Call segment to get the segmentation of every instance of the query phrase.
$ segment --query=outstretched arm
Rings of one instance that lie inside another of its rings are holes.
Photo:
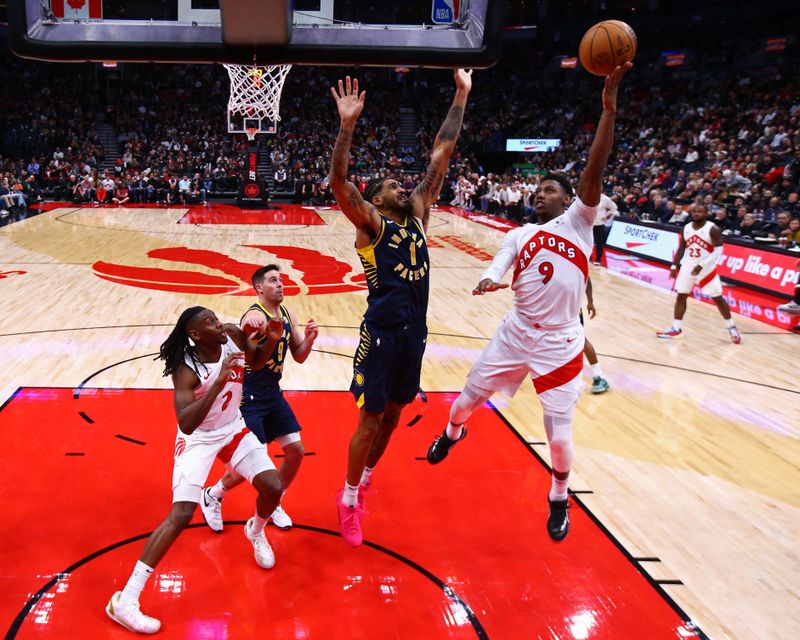
[[[586,166],[581,175],[577,189],[577,194],[580,200],[588,207],[594,207],[599,203],[602,186],[602,178],[606,168],[613,142],[615,120],[617,107],[617,96],[619,84],[625,73],[633,66],[628,62],[618,67],[606,78],[602,96],[603,110],[589,154]]]
[[[380,218],[375,208],[364,200],[355,184],[347,180],[347,173],[349,162],[349,151],[355,125],[364,105],[366,91],[359,94],[358,81],[347,76],[345,82],[338,80],[338,89],[331,86],[331,94],[336,102],[341,121],[333,152],[329,174],[329,183],[336,200],[345,216],[355,225],[358,233],[363,233],[370,241],[374,239],[380,230]]]
[[[472,291],[473,295],[483,295],[483,293],[508,288],[509,285],[500,283],[508,270],[514,263],[517,257],[516,244],[516,229],[506,234],[497,253],[494,257],[490,266],[484,271],[478,284]]]
[[[472,86],[472,70],[455,69],[454,74],[456,89],[456,94],[449,111],[437,134],[432,151],[432,155],[423,180],[414,190],[410,198],[414,207],[414,214],[422,220],[424,229],[427,229],[430,207],[438,197],[448,170],[448,165],[461,129],[467,98]]]

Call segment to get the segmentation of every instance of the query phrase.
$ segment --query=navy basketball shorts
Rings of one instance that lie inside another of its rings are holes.
[[[408,404],[414,399],[419,389],[422,362],[427,340],[427,328],[424,324],[418,325],[402,325],[390,328],[379,326],[363,321],[360,328],[360,341],[354,357],[354,371],[350,390],[356,400],[357,406],[370,413],[380,413],[385,411],[387,403],[391,401],[401,404]]]
[[[262,389],[257,394],[249,393],[245,387],[241,408],[241,413],[248,428],[254,433],[261,443],[267,444],[280,437],[294,433],[299,432],[301,428],[289,404],[284,397],[281,388],[276,388],[265,393]]]

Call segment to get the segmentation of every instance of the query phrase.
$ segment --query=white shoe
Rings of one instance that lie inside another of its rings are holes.
[[[269,569],[273,567],[275,563],[275,558],[274,553],[266,538],[263,529],[257,536],[251,536],[250,531],[254,519],[250,518],[244,528],[245,537],[253,544],[254,550],[254,556],[257,564],[264,569]]]
[[[221,510],[221,505],[222,499],[217,499],[210,494],[210,487],[203,490],[200,503],[201,511],[204,518],[207,524],[211,530],[219,534],[223,529],[223,520]]]
[[[270,517],[274,525],[278,528],[286,530],[292,527],[292,521],[280,504],[279,504],[272,513]]]
[[[776,310],[792,314],[800,314],[800,304],[793,301],[778,306]]]
[[[153,634],[159,631],[161,627],[161,622],[154,618],[141,613],[138,601],[124,603],[120,602],[121,591],[117,591],[111,598],[106,607],[106,613],[113,620],[122,626],[131,631],[144,634]]]

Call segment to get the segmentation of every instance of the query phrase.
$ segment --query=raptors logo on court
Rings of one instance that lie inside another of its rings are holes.
[[[301,294],[310,295],[361,291],[367,288],[364,274],[356,272],[356,268],[331,256],[306,248],[270,245],[240,245],[252,255],[252,250],[268,253],[269,257],[258,263],[240,261],[233,257],[215,251],[177,247],[157,249],[148,252],[147,257],[155,262],[153,266],[128,266],[99,261],[93,265],[95,275],[108,281],[129,286],[172,292],[204,294],[252,296],[251,275],[260,267],[276,258],[291,264],[288,273],[282,274],[285,297]],[[188,266],[205,267],[206,270],[166,269],[159,265],[165,262],[178,263]],[[293,272],[300,272],[299,282],[292,279]]]

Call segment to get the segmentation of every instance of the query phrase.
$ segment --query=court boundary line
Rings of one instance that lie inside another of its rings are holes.
[[[28,600],[13,619],[5,636],[5,640],[14,640],[33,609],[40,600],[60,581],[91,561],[116,549],[149,537],[153,532],[151,531],[114,543],[85,556],[63,570],[58,572],[34,594]],[[453,588],[446,584],[432,573],[414,561],[386,547],[364,540],[362,544],[403,563],[435,584],[450,601],[460,606],[467,616],[478,640],[490,640],[479,619],[472,609],[457,593]],[[292,527],[335,537],[340,538],[340,533],[328,529],[295,523]],[[186,529],[207,528],[206,522],[187,525]],[[225,521],[230,525],[244,525],[245,521]]]
[[[573,500],[599,529],[623,555],[638,572],[686,624],[688,628],[698,635],[699,640],[712,640],[670,595],[661,587],[658,581],[653,578],[608,528],[604,525],[579,496],[570,491]],[[499,408],[490,401],[486,401],[490,408],[523,445],[528,452],[546,469],[548,473],[552,473],[552,469],[535,449],[531,447],[522,435],[502,412]]]
[[[622,554],[623,556],[686,624],[688,628],[698,635],[699,640],[710,640],[703,630],[661,586],[660,581],[653,578],[608,528],[601,521],[575,492],[571,492],[573,500]],[[96,557],[121,546],[131,543],[149,536],[152,532],[116,543],[87,556],[60,572],[29,599],[15,618],[6,636],[6,640],[12,640],[34,606],[60,579]],[[553,472],[551,468],[496,405],[487,400],[488,406],[532,456],[549,473]],[[419,565],[390,550],[364,540],[364,544],[404,562],[430,579],[439,579]],[[469,606],[450,588],[459,605],[463,607],[472,623],[473,617],[480,630],[474,626],[480,640],[489,639]],[[168,388],[90,387],[83,387],[87,390],[159,391],[170,392]],[[25,386],[17,389],[0,407],[1,412],[24,389],[76,389],[70,386],[52,387],[31,387]],[[289,390],[299,393],[346,393],[345,390]],[[437,586],[441,586],[449,598],[448,586],[439,580]],[[340,535],[330,530],[319,529],[319,531],[335,536]],[[205,523],[195,523],[186,528],[205,527]],[[307,525],[293,525],[299,528],[317,530]],[[453,393],[449,391],[434,391],[429,393],[439,394]],[[232,524],[244,524],[237,521]]]

